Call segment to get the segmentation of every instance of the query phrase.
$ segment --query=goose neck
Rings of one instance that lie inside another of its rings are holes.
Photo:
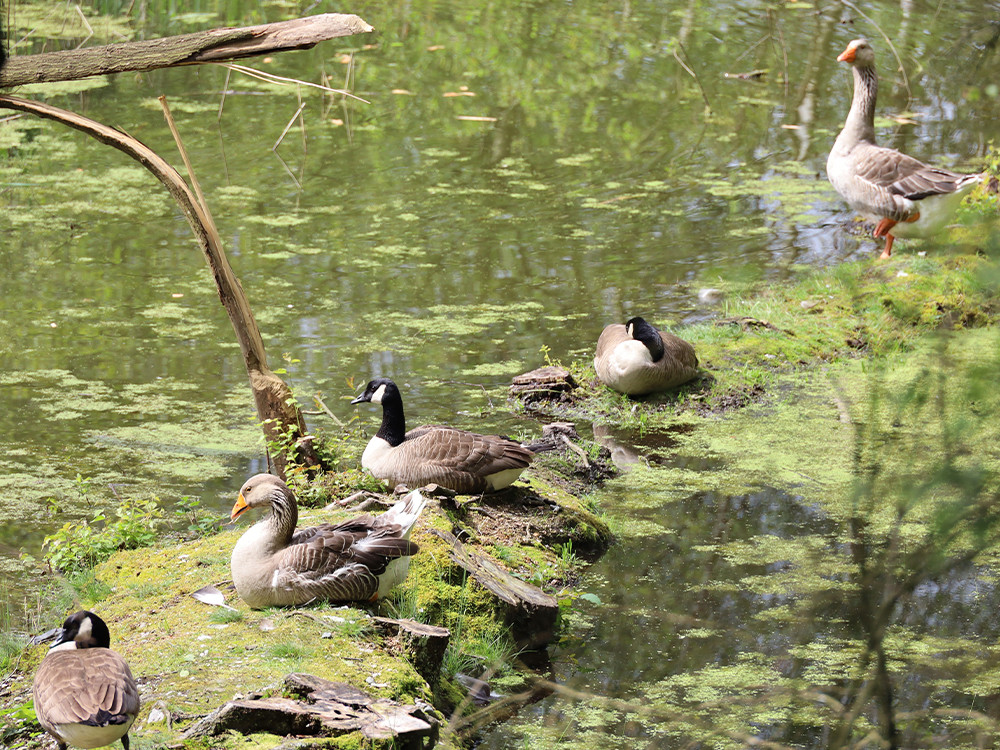
[[[874,67],[870,66],[853,66],[854,90],[852,104],[841,135],[846,135],[855,141],[875,142],[875,135],[874,122],[878,85],[877,75]]]
[[[386,391],[382,399],[383,416],[380,428],[376,436],[384,440],[394,447],[402,443],[405,437],[405,421],[402,400],[398,392],[394,389]]]
[[[278,546],[284,546],[291,538],[294,533],[298,520],[297,505],[293,496],[277,488],[272,494],[270,512],[260,523],[267,526],[270,537],[274,539]]]

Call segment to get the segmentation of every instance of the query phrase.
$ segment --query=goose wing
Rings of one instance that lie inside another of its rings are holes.
[[[417,428],[407,433],[403,445],[415,455],[419,455],[428,464],[459,473],[469,473],[484,477],[502,471],[530,466],[533,457],[533,453],[516,442],[496,435],[486,435],[441,425],[430,425]]]
[[[34,683],[34,702],[40,721],[51,726],[62,724],[81,723],[99,726],[109,724],[123,724],[135,717],[139,709],[139,697],[137,687],[128,665],[120,655],[105,647],[78,650],[58,651],[46,655],[37,671]]]
[[[664,346],[665,354],[659,363],[670,362],[670,369],[679,373],[698,368],[699,363],[694,346],[687,341],[671,333],[660,331],[660,336]]]
[[[925,164],[919,160],[895,150],[868,144],[861,144],[852,151],[854,178],[857,192],[853,203],[859,203],[871,213],[901,221],[909,217],[915,210],[910,202],[933,196],[954,193],[965,185],[971,179],[979,179],[974,175],[965,175]]]
[[[288,546],[276,553],[274,559],[274,586],[306,592],[314,597],[338,601],[369,600],[378,590],[378,578],[395,558],[414,555],[418,550],[418,545],[399,536],[399,527],[394,525],[375,528],[375,518],[366,515],[334,525],[325,524],[301,530],[294,535]]]
[[[609,324],[602,330],[597,343],[595,355],[595,367],[597,361],[603,360],[610,355],[617,345],[624,341],[632,339],[627,332],[626,326],[621,324]]]

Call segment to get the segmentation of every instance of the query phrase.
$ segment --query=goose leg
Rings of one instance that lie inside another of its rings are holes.
[[[891,257],[891,248],[895,237],[888,232],[896,225],[897,221],[887,218],[883,218],[879,223],[873,233],[874,238],[886,237],[886,244],[884,249],[880,256],[880,259],[886,259]]]

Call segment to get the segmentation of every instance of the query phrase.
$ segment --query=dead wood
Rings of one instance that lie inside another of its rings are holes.
[[[372,27],[356,15],[328,13],[281,22],[238,28],[222,28],[171,37],[56,52],[11,57],[0,72],[0,89],[32,83],[44,83],[79,79],[99,75],[127,72],[138,72],[174,66],[226,61],[289,50],[309,48],[320,42],[335,38],[374,31]]]
[[[545,645],[554,638],[558,607],[557,600],[534,585],[516,578],[492,560],[469,550],[452,534],[437,530],[431,531],[452,545],[451,559],[494,595],[505,608],[505,620],[516,642],[522,647],[533,648]]]
[[[437,737],[437,718],[417,705],[405,705],[386,699],[374,699],[356,687],[343,683],[336,683],[313,675],[294,673],[285,677],[285,692],[298,696],[299,700],[277,697],[231,701],[186,729],[184,739],[215,736],[233,731],[245,734],[264,732],[275,735],[300,735],[334,737],[359,731],[368,739],[393,739],[395,748],[423,748],[428,741],[433,745]]]
[[[261,336],[243,289],[229,264],[213,222],[179,173],[159,155],[133,137],[78,114],[46,104],[0,94],[0,108],[17,110],[62,123],[87,134],[104,144],[112,146],[133,158],[160,180],[181,208],[193,231],[212,273],[222,305],[226,310],[238,339],[259,415],[268,439],[295,428],[300,436],[305,434],[304,420],[296,407],[290,401],[293,394],[287,384],[269,369]],[[274,456],[276,468],[283,476],[285,456]]]

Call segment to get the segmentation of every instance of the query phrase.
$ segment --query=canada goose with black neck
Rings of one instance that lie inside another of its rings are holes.
[[[406,577],[410,557],[420,549],[408,536],[428,501],[418,492],[412,492],[380,516],[363,515],[337,524],[325,524],[297,530],[298,510],[294,493],[279,477],[259,473],[246,481],[231,512],[231,519],[235,521],[251,508],[268,509],[269,513],[243,534],[234,547],[231,558],[231,572],[238,595],[252,608],[301,605],[314,600],[347,601],[370,601],[381,598]]]
[[[60,750],[66,750],[67,746],[82,748],[104,747],[120,739],[125,750],[129,750],[128,732],[139,713],[140,703],[137,685],[125,660],[110,648],[110,634],[106,623],[93,612],[81,610],[68,617],[61,628],[39,637],[35,642],[42,642],[51,636],[57,638],[36,672],[33,684],[34,709],[39,723],[55,739]]]
[[[362,456],[362,467],[391,486],[403,484],[412,488],[434,483],[464,495],[502,489],[511,485],[532,462],[535,451],[516,442],[497,435],[485,435],[442,425],[421,426],[407,432],[401,396],[396,384],[388,378],[378,378],[369,382],[364,392],[353,400],[352,404],[369,402],[382,405],[383,417],[379,430],[366,447]]]
[[[610,324],[604,328],[598,339],[594,362],[595,371],[600,382],[619,392],[636,396],[671,389],[692,379],[698,375],[698,360],[692,345],[675,335],[660,331],[641,317],[633,317],[624,324]]]
[[[854,88],[852,104],[843,128],[836,140],[827,160],[827,176],[832,185],[854,210],[878,222],[873,234],[875,238],[887,238],[881,259],[890,258],[894,237],[924,237],[937,233],[950,221],[962,199],[983,177],[978,174],[961,174],[928,165],[896,150],[876,145],[874,123],[878,84],[874,51],[866,39],[854,39],[836,60],[852,65]]]

